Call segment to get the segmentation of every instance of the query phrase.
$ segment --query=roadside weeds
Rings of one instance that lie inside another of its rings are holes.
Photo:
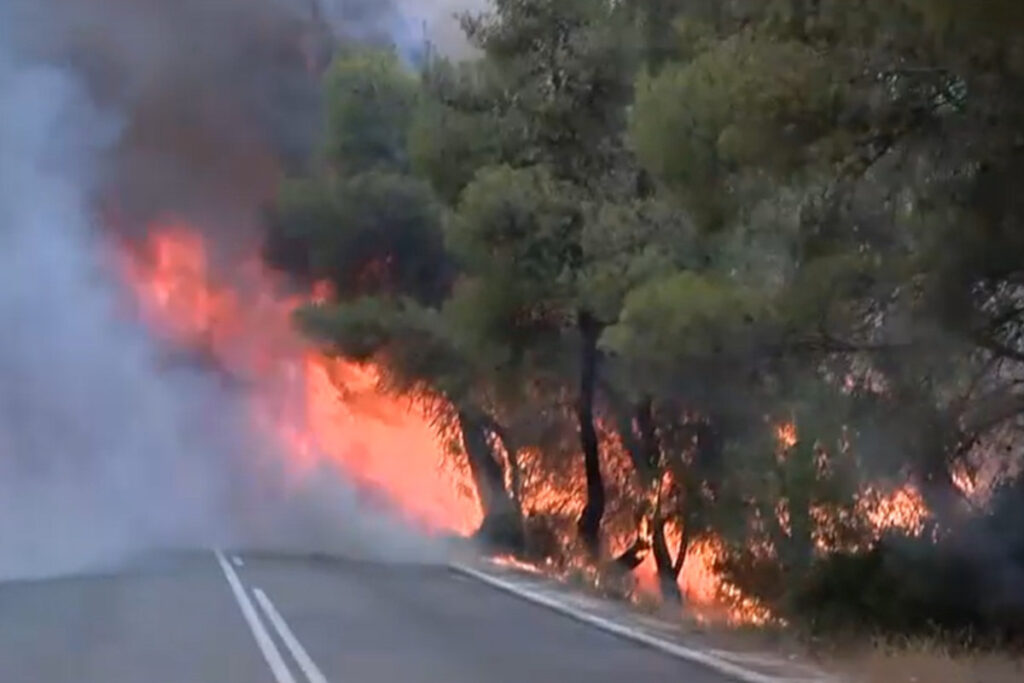
[[[1024,678],[1024,657],[998,653],[955,653],[937,641],[924,639],[897,643],[876,643],[860,652],[840,653],[822,663],[849,683],[1020,683]]]

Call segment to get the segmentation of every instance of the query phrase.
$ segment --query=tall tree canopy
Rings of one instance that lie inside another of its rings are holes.
[[[490,13],[463,18],[477,55],[458,64],[432,54],[417,74],[386,51],[341,54],[326,77],[327,111],[323,150],[306,175],[286,182],[271,220],[270,261],[306,278],[331,280],[337,297],[300,314],[302,326],[333,352],[381,364],[390,389],[434,397],[439,415],[458,430],[488,514],[482,534],[521,551],[534,543],[536,481],[580,496],[575,528],[584,561],[634,567],[651,552],[666,596],[679,599],[678,578],[692,542],[713,537],[724,547],[721,566],[736,584],[778,612],[822,620],[855,566],[870,581],[903,597],[903,577],[888,571],[915,553],[974,588],[1024,574],[1023,539],[1005,520],[1024,513],[1020,436],[1024,415],[1024,238],[1019,180],[1024,169],[1024,9],[1011,0],[972,4],[947,0],[496,0]],[[914,619],[900,621],[880,603],[862,617],[900,628],[1008,624],[990,600],[973,595],[952,605],[930,584],[915,594]],[[933,530],[895,542],[869,513],[871,502],[888,490],[921,495]]]

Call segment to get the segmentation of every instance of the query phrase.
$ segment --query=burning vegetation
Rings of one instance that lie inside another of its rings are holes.
[[[314,2],[299,12],[278,2],[171,3],[91,0],[126,23],[163,37],[197,25],[195,62],[176,64],[121,37],[99,50],[92,27],[76,27],[71,54],[96,54],[92,86],[126,112],[127,126],[102,188],[121,211],[106,222],[138,314],[168,346],[168,361],[202,366],[240,393],[262,435],[280,446],[296,482],[323,461],[338,467],[372,498],[430,532],[474,536],[509,565],[580,578],[607,590],[694,607],[705,619],[906,632],[975,629],[1018,638],[1024,614],[1024,540],[1012,522],[1024,508],[1019,431],[1024,413],[1019,175],[1020,89],[1005,86],[1023,73],[1018,14],[1003,2],[979,11],[941,0],[852,3],[502,1],[462,25],[475,53],[459,62],[433,49],[414,67],[393,51],[335,41]]]
[[[734,623],[799,622],[816,627],[912,630],[982,626],[1007,634],[1005,613],[983,591],[995,579],[1017,615],[1024,604],[1022,547],[1001,516],[1019,506],[1020,314],[1017,262],[992,270],[987,259],[1017,244],[1003,228],[1020,217],[1009,183],[1017,163],[1005,153],[1018,128],[1016,97],[991,84],[1018,70],[1019,37],[973,32],[1011,15],[948,9],[945,3],[735,3],[713,12],[698,2],[531,2],[496,4],[492,13],[463,22],[476,55],[460,63],[431,52],[417,73],[388,51],[354,50],[338,57],[325,75],[326,131],[316,163],[284,183],[271,215],[266,254],[271,264],[307,282],[330,281],[333,296],[298,311],[299,328],[327,354],[378,368],[378,386],[392,396],[426,396],[437,431],[457,446],[481,504],[480,537],[509,563],[586,579],[601,587],[683,603]],[[971,587],[951,604],[938,576]],[[964,238],[963,222],[977,226],[976,238]]]
[[[285,293],[284,283],[267,271],[256,254],[248,261],[216,267],[200,231],[180,221],[168,220],[149,225],[147,242],[124,254],[124,276],[137,298],[140,314],[177,351],[188,350],[187,359],[218,371],[243,392],[251,408],[253,424],[261,425],[288,458],[289,472],[297,478],[314,469],[321,459],[339,467],[350,479],[427,531],[469,534],[479,526],[479,506],[474,489],[438,442],[435,432],[413,398],[388,398],[377,392],[378,373],[375,368],[326,357],[304,343],[292,325],[291,316],[304,300]]]

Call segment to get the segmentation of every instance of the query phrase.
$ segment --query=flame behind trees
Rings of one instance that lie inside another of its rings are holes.
[[[379,363],[388,386],[398,392],[424,390],[442,398],[440,415],[458,427],[486,513],[483,534],[508,549],[550,557],[577,544],[576,563],[615,558],[614,566],[655,574],[666,598],[685,598],[688,558],[709,554],[722,592],[764,605],[789,618],[858,590],[835,582],[854,576],[900,590],[884,558],[924,556],[981,587],[990,567],[943,553],[965,535],[984,530],[986,558],[1006,551],[999,565],[1019,566],[1011,534],[993,515],[1014,500],[1016,425],[1021,415],[1019,194],[1012,189],[1019,165],[1020,90],[1005,86],[1021,76],[1019,31],[988,31],[994,25],[1020,27],[1020,15],[1005,2],[977,10],[938,0],[857,3],[539,0],[497,1],[491,14],[464,23],[480,54],[465,63],[429,59],[418,82],[389,54],[345,55],[328,75],[329,133],[321,167],[287,185],[275,212],[269,252],[272,262],[312,279],[331,278],[338,296],[301,314],[303,327],[335,354]],[[989,607],[967,591],[962,622],[986,622]],[[937,602],[928,599],[899,628],[926,624]],[[992,503],[963,489],[987,471]]]
[[[181,220],[170,219],[152,223],[145,243],[125,247],[121,255],[122,275],[136,296],[140,316],[169,343],[176,353],[189,352],[180,360],[215,368],[244,391],[252,425],[286,457],[286,473],[299,481],[322,462],[340,469],[345,475],[420,527],[433,532],[471,533],[479,524],[479,504],[464,472],[452,467],[427,419],[413,402],[380,396],[377,392],[378,372],[373,368],[322,356],[295,332],[290,316],[304,301],[287,294],[256,258],[230,268],[217,268],[199,229]]]

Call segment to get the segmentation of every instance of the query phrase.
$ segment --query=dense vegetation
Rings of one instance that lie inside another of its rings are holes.
[[[652,552],[666,598],[680,599],[676,581],[689,544],[711,536],[722,541],[721,568],[733,583],[783,616],[821,629],[970,630],[1002,638],[1020,637],[1024,619],[1024,479],[1021,475],[1024,417],[1024,232],[1024,5],[1017,0],[496,0],[492,13],[463,19],[477,56],[459,63],[434,53],[414,69],[387,51],[343,51],[326,75],[327,121],[323,150],[304,176],[288,180],[273,213],[267,254],[272,263],[304,278],[334,283],[335,299],[300,312],[299,324],[332,353],[381,365],[388,391],[431,397],[440,429],[459,436],[486,513],[481,538],[525,555],[574,554],[598,565],[629,568]],[[575,471],[582,505],[573,511],[575,529],[559,545],[532,500],[540,482],[571,481]],[[930,512],[923,528],[889,530],[865,513],[868,498],[899,490],[918,492]]]

